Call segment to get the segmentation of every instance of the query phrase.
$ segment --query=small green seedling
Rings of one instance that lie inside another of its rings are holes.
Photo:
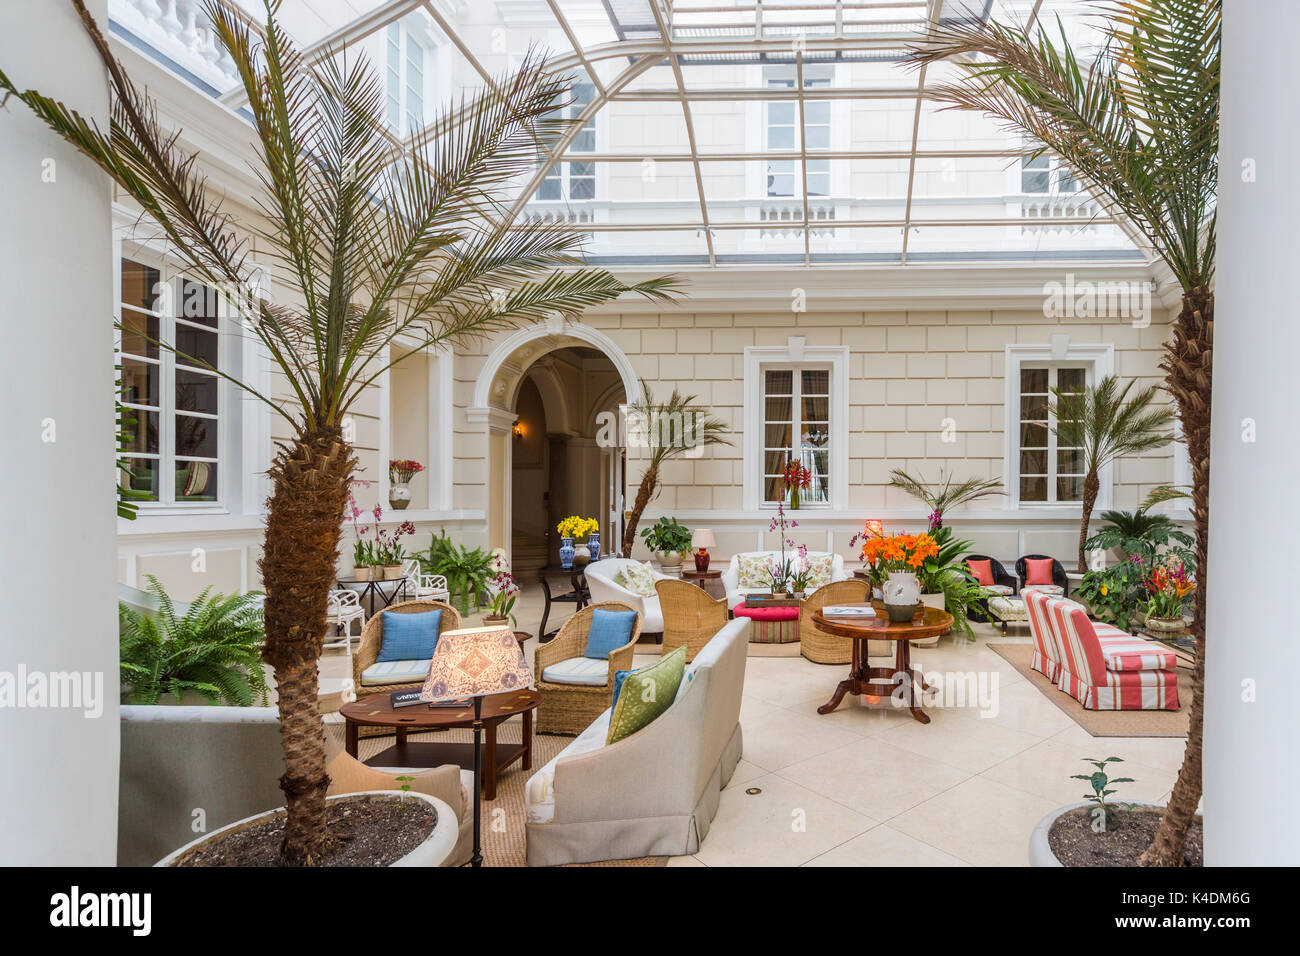
[[[1116,791],[1109,788],[1114,784],[1134,782],[1133,778],[1123,777],[1110,777],[1106,771],[1107,764],[1115,762],[1123,762],[1121,757],[1114,756],[1099,760],[1088,758],[1083,759],[1097,768],[1093,773],[1072,775],[1072,779],[1088,780],[1094,792],[1083,796],[1095,805],[1092,811],[1093,829],[1097,832],[1105,832],[1107,828],[1107,817],[1112,805],[1105,799]],[[1125,807],[1129,804],[1118,804]]]
[[[398,776],[395,779],[400,785],[399,789],[403,792],[403,800],[405,799],[405,795],[411,791],[411,783],[414,778],[408,775],[404,775]]]

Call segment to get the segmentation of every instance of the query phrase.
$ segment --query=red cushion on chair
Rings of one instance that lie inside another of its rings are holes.
[[[744,616],[756,621],[782,621],[798,619],[800,611],[798,606],[778,606],[749,608],[743,601],[732,610],[736,616]]]
[[[1048,558],[1044,559],[1026,559],[1026,585],[1053,585],[1053,571],[1054,559]]]
[[[995,583],[992,575],[991,560],[967,560],[966,563],[971,572],[975,577],[978,584],[982,586],[993,586]]]

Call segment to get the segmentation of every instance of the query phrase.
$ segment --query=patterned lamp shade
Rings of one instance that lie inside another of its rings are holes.
[[[864,527],[864,534],[870,538],[883,537],[883,521],[880,519],[866,519]]]
[[[533,685],[533,676],[512,630],[502,627],[484,627],[447,631],[440,636],[432,659],[429,673],[421,693],[421,700],[435,702],[490,695],[523,689]]]

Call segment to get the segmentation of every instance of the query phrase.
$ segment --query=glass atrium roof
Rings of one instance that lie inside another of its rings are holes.
[[[310,57],[360,50],[385,73],[388,125],[396,143],[417,136],[461,94],[479,90],[535,47],[548,51],[554,68],[572,77],[572,129],[509,199],[511,216],[563,222],[586,235],[589,259],[609,264],[892,263],[1146,258],[1125,229],[1052,157],[1027,158],[1032,149],[987,117],[945,109],[926,92],[956,72],[945,63],[920,72],[902,62],[902,53],[935,22],[962,16],[1064,29],[1078,52],[1096,46],[1098,8],[1088,0],[897,0],[888,3],[817,0],[284,0],[279,20]],[[112,32],[232,109],[244,105],[238,77],[204,28],[201,0],[109,0]],[[264,15],[263,0],[231,0],[257,20]]]

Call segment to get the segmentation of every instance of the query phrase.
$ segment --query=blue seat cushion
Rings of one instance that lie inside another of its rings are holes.
[[[593,615],[584,653],[585,658],[608,660],[611,652],[629,643],[637,615],[637,611],[614,611],[607,609],[595,609]]]
[[[384,610],[382,614],[381,646],[377,660],[381,663],[394,661],[431,660],[439,637],[442,611],[438,610],[410,613],[395,612]]]

